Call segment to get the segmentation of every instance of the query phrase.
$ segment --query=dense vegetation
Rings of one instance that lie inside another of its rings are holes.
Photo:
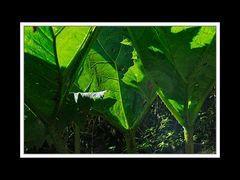
[[[137,131],[136,136],[138,146],[137,146],[138,153],[184,153],[184,137],[181,126],[177,122],[159,98],[156,98]],[[123,136],[117,129],[110,125],[100,116],[96,116],[92,115],[88,120],[88,123],[80,133],[81,141],[81,153],[121,153],[126,152],[126,149]],[[196,153],[216,153],[216,104],[215,90],[213,89],[199,113],[199,115],[196,126],[201,128],[196,128],[194,136]],[[25,149],[26,153],[57,153],[56,149],[52,146],[49,146],[46,141],[40,148],[36,149],[35,147],[29,148],[26,145]],[[65,133],[63,134],[64,138],[68,144],[69,149],[74,153],[74,129],[68,126]]]
[[[49,27],[24,27],[24,56],[25,76],[24,93],[25,101],[24,140],[26,153],[191,153],[215,153],[216,135],[215,92],[216,52],[215,27],[130,27]]]

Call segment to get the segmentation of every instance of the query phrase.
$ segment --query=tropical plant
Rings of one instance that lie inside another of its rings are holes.
[[[109,122],[122,132],[125,138],[127,147],[128,153],[136,153],[135,131],[155,98],[156,98],[156,89],[152,82],[144,72],[140,59],[136,57],[136,53],[131,46],[126,45],[124,34],[126,33],[126,29],[122,27],[104,27],[98,37],[91,50],[85,60],[81,74],[78,80],[78,86],[84,91],[106,91],[103,99],[116,100],[112,105],[106,106],[106,102],[99,100],[99,104],[92,107],[97,111],[102,113]]]
[[[171,113],[166,107],[162,101],[158,96],[153,103],[150,109],[144,118],[143,121],[138,129],[137,133],[138,151],[141,153],[170,153],[179,154],[184,153],[184,138],[181,125],[177,122]]]
[[[122,133],[125,138],[128,153],[137,153],[135,133],[147,112],[158,95],[179,123],[184,129],[186,148],[186,153],[194,153],[193,137],[195,122],[202,105],[215,83],[216,55],[215,48],[215,27],[96,27],[62,27],[41,26],[37,27],[24,27],[24,97],[25,119],[24,123],[25,143],[31,146],[40,147],[44,141],[54,145],[58,152],[65,153],[71,152],[62,137],[62,133],[69,125],[75,130],[74,153],[80,153],[80,132],[87,120],[89,112],[99,114]],[[157,136],[160,132],[154,132]]]
[[[60,121],[58,115],[62,108],[76,77],[78,76],[82,61],[87,54],[99,31],[99,29],[95,27],[61,27],[41,26],[37,27],[24,27],[24,94],[25,116],[25,144],[40,146],[46,139],[50,144],[54,144],[56,148],[59,152],[65,153],[69,152],[61,137],[59,126],[63,121]]]
[[[157,93],[179,123],[184,127],[184,131],[186,146],[186,153],[194,153],[193,138],[195,120],[202,105],[205,99],[215,84],[216,68],[216,52],[215,27],[128,27],[129,37],[131,40],[133,45],[142,61],[144,68],[154,81],[158,88]]]

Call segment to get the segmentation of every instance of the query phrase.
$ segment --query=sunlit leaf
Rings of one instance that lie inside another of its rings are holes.
[[[191,45],[191,49],[196,48],[200,48],[208,44],[209,45],[213,39],[216,33],[216,27],[201,27],[201,28],[198,33],[197,36],[195,36],[192,40]]]
[[[25,26],[24,30],[24,95],[25,103],[28,107],[36,116],[39,120],[43,122],[47,129],[55,139],[53,141],[57,147],[61,143],[61,139],[56,140],[57,132],[53,129],[57,129],[57,124],[61,124],[57,119],[57,115],[60,111],[64,103],[65,98],[75,79],[78,75],[81,64],[84,58],[88,52],[97,35],[98,31],[95,27],[64,27],[38,26],[35,32],[32,27]],[[26,123],[25,128],[32,125],[30,123]],[[62,145],[60,151],[65,149]],[[33,120],[28,122],[34,122]],[[26,134],[27,136],[31,134]]]
[[[174,33],[178,33],[185,30],[189,28],[193,28],[195,26],[172,26],[171,28],[171,32]]]
[[[103,109],[104,103],[96,108],[97,110],[105,115],[111,124],[123,131],[129,130],[137,127],[153,100],[156,96],[155,92],[156,90],[150,79],[145,74],[140,59],[133,60],[133,49],[130,42],[121,34],[124,34],[125,28],[119,27],[105,27],[102,31],[87,57],[84,63],[84,67],[79,78],[78,83],[81,90],[89,89],[91,92],[107,90],[102,100],[109,99],[114,99],[117,101],[111,106]],[[137,57],[135,53],[134,58]]]

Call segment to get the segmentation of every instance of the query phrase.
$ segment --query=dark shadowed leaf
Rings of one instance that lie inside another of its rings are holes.
[[[152,77],[158,87],[158,94],[181,125],[186,126],[190,123],[193,124],[198,112],[200,109],[203,102],[215,83],[216,55],[216,48],[214,35],[216,30],[215,27],[195,27],[191,28],[187,27],[180,28],[173,27],[171,30],[171,27],[128,27],[130,38],[140,57],[146,70]],[[150,51],[149,47],[154,47],[154,49],[158,49],[161,51]]]

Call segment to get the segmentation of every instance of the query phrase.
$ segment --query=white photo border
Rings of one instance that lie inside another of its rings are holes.
[[[164,23],[158,22],[20,22],[20,158],[220,158],[220,22],[162,22]],[[24,27],[27,26],[216,26],[216,153],[214,154],[34,154],[24,153]]]

